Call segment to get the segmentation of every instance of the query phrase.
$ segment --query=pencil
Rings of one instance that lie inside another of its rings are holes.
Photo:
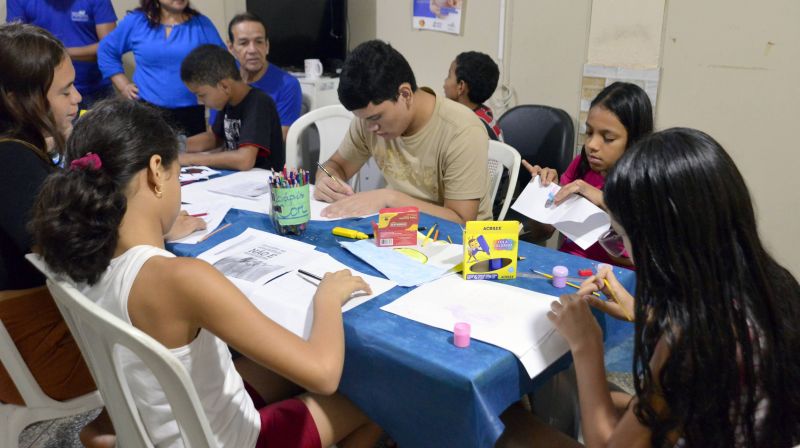
[[[435,241],[438,240],[439,231],[438,227],[434,234],[433,240]]]
[[[449,243],[452,244],[453,244],[453,242],[450,236],[448,234],[447,238]]]
[[[430,229],[427,234],[424,240],[423,241],[421,246],[424,247],[429,239],[432,233],[433,233],[437,226],[437,224],[434,224]]]
[[[232,224],[233,223],[229,223],[217,228],[217,229],[201,238],[198,242],[202,242],[206,240],[212,236],[231,226]]]
[[[552,279],[553,277],[552,275],[542,272],[534,270],[532,270],[533,272],[542,276],[549,279]],[[581,289],[580,285],[568,281],[567,280],[566,285],[570,286],[576,289]],[[596,296],[600,297],[600,294],[596,292],[591,293]]]
[[[612,299],[620,306],[627,321],[632,322],[633,320],[628,311],[622,304],[619,300],[614,291],[611,287],[607,279],[603,278],[604,284],[608,290]]]
[[[328,176],[333,179],[338,183],[341,185],[341,181],[340,181],[335,177],[326,169],[324,165],[319,162],[317,162],[318,167]]]
[[[320,282],[322,281],[322,278],[316,275],[301,269],[298,269],[298,273],[312,278]]]
[[[193,217],[201,217],[206,216],[209,214],[207,213],[199,213],[195,214],[191,214],[188,216]]]

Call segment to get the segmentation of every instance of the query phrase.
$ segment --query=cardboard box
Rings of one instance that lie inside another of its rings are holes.
[[[463,278],[468,280],[473,279],[515,279],[517,271],[519,221],[468,221],[463,235],[464,247]]]
[[[408,246],[416,246],[417,242],[417,232],[419,220],[419,211],[417,207],[401,207],[397,208],[385,208],[380,210],[378,223],[372,222],[375,244],[379,247]]]

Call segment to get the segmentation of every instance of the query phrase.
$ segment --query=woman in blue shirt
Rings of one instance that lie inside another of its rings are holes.
[[[213,23],[207,18],[189,6],[188,0],[140,0],[140,6],[123,18],[116,29],[100,42],[98,53],[98,64],[104,76],[109,77],[114,85],[126,98],[143,100],[165,111],[179,131],[187,135],[193,135],[205,131],[205,108],[198,104],[195,96],[185,87],[180,78],[180,65],[186,55],[197,46],[204,44],[213,44],[225,47]],[[129,51],[133,52],[136,67],[132,82],[124,74],[122,55]]]

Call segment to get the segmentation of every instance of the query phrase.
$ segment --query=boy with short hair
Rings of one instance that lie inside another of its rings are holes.
[[[475,114],[448,99],[438,96],[427,87],[418,87],[412,70],[405,58],[387,43],[373,39],[356,47],[346,59],[340,78],[338,93],[341,103],[356,116],[339,148],[324,164],[335,180],[321,170],[316,173],[315,199],[332,203],[321,213],[332,218],[376,213],[383,207],[417,206],[421,212],[459,223],[477,219],[482,220],[492,219],[487,167],[488,149],[487,132]],[[374,157],[387,183],[388,188],[356,193],[344,182],[357,173],[370,157]]]
[[[450,65],[448,76],[443,84],[446,97],[465,105],[481,119],[490,137],[494,140],[502,140],[502,132],[495,119],[491,108],[484,104],[495,91],[499,78],[499,68],[490,56],[480,52],[471,51],[460,53]]]
[[[181,67],[181,79],[197,97],[199,102],[206,106],[219,111],[214,122],[206,132],[187,138],[186,152],[179,155],[180,165],[203,165],[221,169],[248,170],[254,167],[280,170],[284,167],[285,155],[279,117],[273,100],[261,90],[252,88],[242,80],[235,58],[226,50],[214,45],[202,45],[193,50],[183,61]],[[208,152],[221,146],[222,151]]]

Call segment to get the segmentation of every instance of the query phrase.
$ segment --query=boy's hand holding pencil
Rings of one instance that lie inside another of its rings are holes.
[[[354,192],[350,185],[336,177],[336,175],[323,164],[317,163],[320,170],[317,172],[313,197],[317,200],[325,202],[332,203],[349,196],[353,196]]]

